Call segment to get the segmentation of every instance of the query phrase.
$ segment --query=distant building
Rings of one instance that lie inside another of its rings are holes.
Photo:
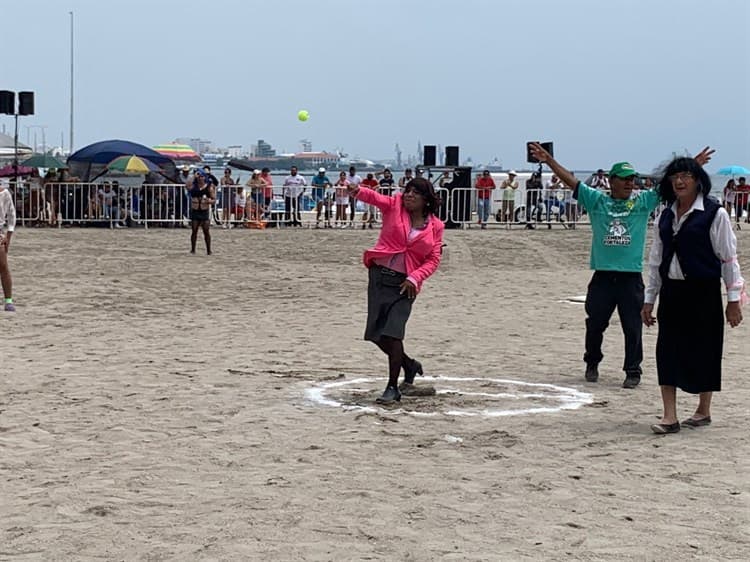
[[[321,152],[305,151],[293,155],[292,158],[303,163],[303,169],[313,169],[322,166],[331,167],[336,165],[339,160],[339,156],[335,153]]]
[[[226,148],[226,155],[232,158],[240,158],[243,154],[242,145],[231,145]]]
[[[303,140],[300,140],[302,152],[307,153],[313,152],[312,151],[312,143],[310,140],[306,139],[301,139]]]
[[[276,150],[272,148],[270,144],[261,139],[259,139],[255,147],[254,155],[259,158],[267,158],[276,156]]]
[[[174,142],[178,144],[186,144],[190,146],[194,151],[201,154],[213,151],[212,141],[198,138],[177,138]]]

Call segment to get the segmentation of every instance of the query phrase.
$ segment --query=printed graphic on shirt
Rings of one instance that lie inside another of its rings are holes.
[[[631,243],[631,236],[628,231],[627,225],[622,222],[618,219],[614,219],[609,223],[607,235],[604,237],[603,244],[606,246],[629,246]]]

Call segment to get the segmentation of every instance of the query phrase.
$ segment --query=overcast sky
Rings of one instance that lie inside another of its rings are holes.
[[[20,118],[20,141],[44,130],[48,145],[68,144],[70,112],[70,10],[74,13],[75,149],[100,140],[119,138],[152,145],[183,137],[202,137],[222,146],[238,144],[248,147],[262,137],[279,150],[299,151],[299,139],[310,138],[315,150],[342,148],[352,156],[392,159],[396,142],[405,154],[415,153],[417,143],[461,146],[461,157],[484,163],[497,156],[505,167],[524,167],[526,140],[554,140],[557,159],[572,168],[592,169],[624,159],[647,171],[676,151],[696,151],[706,143],[718,148],[711,168],[735,163],[750,167],[750,3],[745,0],[221,0],[68,0],[0,0],[0,89],[35,91],[36,115]],[[13,118],[0,115],[0,130],[13,133]],[[311,112],[305,124],[295,118],[299,108]]]

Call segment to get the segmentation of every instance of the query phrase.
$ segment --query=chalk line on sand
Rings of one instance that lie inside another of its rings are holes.
[[[437,389],[437,395],[455,395],[487,398],[488,400],[503,399],[517,400],[528,399],[540,399],[552,401],[553,405],[528,408],[502,409],[484,408],[451,409],[443,411],[423,412],[400,408],[394,409],[368,405],[346,404],[329,396],[327,391],[353,385],[359,385],[367,382],[382,386],[382,379],[358,378],[348,380],[322,383],[305,390],[305,396],[308,401],[317,405],[369,412],[403,413],[416,416],[434,416],[440,414],[459,417],[470,417],[474,416],[495,417],[544,413],[552,413],[564,410],[574,410],[593,401],[593,395],[573,388],[545,383],[535,383],[501,378],[477,377],[426,376],[419,379],[423,381],[448,382],[456,383],[465,382],[487,382],[521,388],[526,387],[531,392],[502,392],[496,393],[463,391],[456,388]]]

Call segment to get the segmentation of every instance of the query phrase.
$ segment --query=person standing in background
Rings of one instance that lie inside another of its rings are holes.
[[[359,187],[362,181],[362,178],[356,174],[356,170],[354,166],[350,166],[347,178],[348,184],[351,187]],[[354,220],[356,212],[356,199],[350,196],[349,200],[350,218],[350,227],[354,229]]]
[[[207,255],[211,255],[210,218],[210,209],[216,200],[216,196],[215,187],[209,177],[202,171],[196,170],[191,188],[189,193],[191,201],[190,211],[191,227],[191,254],[195,254],[198,230],[200,227],[203,231]]]
[[[477,194],[477,209],[478,221],[481,229],[486,229],[488,220],[490,215],[492,199],[492,191],[495,189],[496,185],[488,170],[483,170],[481,174],[475,179],[475,187]]]
[[[285,218],[287,226],[295,226],[302,227],[300,208],[301,198],[306,188],[307,183],[304,177],[298,174],[298,170],[296,166],[290,167],[290,175],[286,177],[283,184],[283,188],[285,204]]]
[[[315,228],[320,228],[320,221],[321,215],[325,202],[325,190],[332,184],[326,174],[326,169],[322,167],[318,169],[318,174],[314,176],[311,181],[311,185],[312,197],[316,206],[316,223]]]
[[[515,196],[519,185],[516,179],[517,174],[514,170],[508,171],[508,178],[502,181],[500,188],[502,189],[502,203],[500,217],[508,226],[509,229],[511,224],[515,219],[514,213],[515,211]]]
[[[366,210],[362,218],[362,228],[363,230],[368,226],[372,230],[375,219],[377,208],[375,205],[370,204],[366,206]],[[365,188],[374,190],[378,190],[378,182],[372,173],[368,173],[365,179],[363,179],[360,185]]]
[[[0,212],[0,281],[2,286],[4,297],[4,311],[9,312],[15,312],[12,295],[12,279],[8,262],[8,255],[16,223],[16,214],[13,202],[13,198],[9,189],[9,182],[6,180],[0,180]]]
[[[740,224],[744,211],[749,211],[744,220],[745,223],[750,222],[750,209],[748,209],[748,204],[750,201],[750,185],[746,184],[746,177],[740,177],[735,188],[736,194],[736,222]]]
[[[221,191],[222,222],[224,228],[231,228],[230,219],[235,206],[235,194],[236,196],[235,182],[231,175],[231,171],[228,167],[224,172],[223,176],[220,181]]]

